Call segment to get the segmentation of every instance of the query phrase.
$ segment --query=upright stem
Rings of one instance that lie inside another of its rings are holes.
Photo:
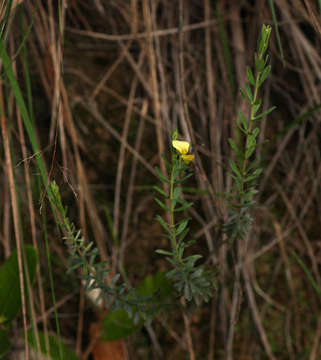
[[[174,210],[175,206],[174,201],[174,195],[173,197],[174,191],[174,184],[175,180],[174,178],[174,174],[176,167],[176,159],[173,158],[172,163],[171,173],[170,182],[170,197],[169,195],[170,203],[170,224],[169,224],[171,232],[171,241],[173,250],[177,251],[177,244],[175,230],[175,225]]]
[[[254,109],[257,98],[259,86],[259,82],[261,74],[259,71],[256,75],[254,91],[253,97],[251,103],[250,115],[249,124],[248,130],[246,134],[245,153],[246,154],[249,146],[249,136],[252,132],[253,122],[255,118]],[[246,175],[247,159],[245,154],[243,160],[242,169],[242,173],[241,194],[241,200],[243,206],[243,196]]]

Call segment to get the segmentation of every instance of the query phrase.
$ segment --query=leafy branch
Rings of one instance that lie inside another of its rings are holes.
[[[262,168],[258,166],[258,160],[253,158],[257,145],[257,137],[259,133],[259,128],[255,126],[257,122],[272,112],[276,106],[271,107],[265,111],[258,113],[262,104],[262,99],[258,96],[260,88],[269,75],[272,67],[268,64],[269,59],[269,55],[265,55],[268,47],[271,31],[271,27],[263,24],[257,47],[257,51],[254,56],[255,62],[254,72],[250,67],[247,67],[247,79],[244,88],[240,90],[243,97],[249,103],[250,107],[249,115],[247,118],[243,112],[239,112],[236,124],[243,135],[243,139],[237,145],[234,140],[230,138],[229,142],[234,154],[235,161],[232,159],[229,161],[234,182],[232,194],[228,194],[231,211],[227,223],[225,224],[230,240],[233,240],[238,237],[244,238],[252,221],[252,218],[248,210],[255,205],[253,198],[257,192],[256,185],[258,178],[262,172]]]
[[[102,299],[108,308],[113,311],[123,308],[128,314],[137,323],[141,320],[150,320],[160,308],[161,304],[157,300],[157,292],[150,295],[143,295],[134,288],[130,288],[124,283],[119,284],[120,274],[116,274],[112,279],[108,279],[110,272],[109,265],[109,261],[98,261],[97,257],[99,253],[98,249],[93,246],[93,242],[87,243],[81,233],[81,230],[77,230],[74,224],[68,219],[67,209],[63,204],[61,198],[58,185],[54,181],[50,183],[51,193],[49,199],[56,209],[59,220],[58,224],[60,229],[65,235],[64,239],[69,251],[69,257],[67,267],[67,273],[75,272],[77,269],[81,272],[80,277],[84,282],[87,293],[97,288],[100,290],[96,302]]]
[[[188,154],[189,146],[189,142],[177,140],[177,130],[172,134],[172,141],[173,149],[170,163],[165,159],[166,166],[170,175],[168,179],[157,167],[156,170],[160,179],[169,185],[168,194],[158,186],[153,187],[166,201],[162,201],[155,196],[155,200],[162,209],[169,213],[169,223],[160,214],[155,217],[165,231],[165,237],[168,238],[171,245],[171,250],[165,250],[159,249],[155,252],[165,256],[167,261],[174,267],[166,275],[173,283],[175,288],[179,294],[184,296],[187,301],[193,301],[198,305],[202,300],[208,301],[212,295],[214,284],[214,278],[213,273],[201,265],[196,265],[196,263],[202,256],[198,254],[184,257],[184,250],[193,243],[185,240],[189,230],[188,224],[191,218],[184,218],[177,222],[175,214],[185,211],[194,204],[185,200],[182,195],[182,184],[193,174],[187,172],[189,163],[194,159],[194,154]]]

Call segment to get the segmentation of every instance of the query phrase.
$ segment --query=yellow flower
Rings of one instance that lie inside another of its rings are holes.
[[[189,164],[194,159],[194,155],[192,154],[187,154],[190,146],[190,144],[186,141],[173,140],[172,142],[172,146],[180,153],[181,157],[186,164]]]
[[[183,155],[187,154],[189,149],[190,145],[187,141],[183,141],[173,140],[172,143],[173,147],[181,154]]]
[[[185,155],[181,155],[182,158],[185,163],[188,164],[192,161],[194,160],[194,155],[192,154],[187,154]]]

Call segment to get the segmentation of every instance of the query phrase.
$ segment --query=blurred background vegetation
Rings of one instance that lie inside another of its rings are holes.
[[[259,0],[255,1],[165,0],[33,0],[1,0],[1,151],[0,262],[4,262],[14,250],[28,244],[37,249],[39,262],[34,285],[26,282],[27,294],[8,334],[13,345],[6,359],[25,358],[31,342],[21,340],[21,336],[32,324],[48,339],[48,334],[57,336],[83,359],[273,359],[321,359],[320,255],[321,251],[320,231],[321,217],[320,175],[321,39],[320,0]],[[113,342],[100,340],[99,329],[106,310],[93,304],[74,274],[66,275],[67,248],[55,225],[54,217],[46,198],[46,184],[53,179],[57,182],[71,219],[89,241],[93,241],[99,250],[101,260],[109,260],[113,273],[120,272],[128,284],[137,285],[149,275],[168,268],[167,264],[154,250],[169,246],[155,217],[159,211],[152,188],[158,181],[154,166],[164,167],[160,154],[170,154],[171,132],[177,128],[181,138],[190,141],[195,155],[194,174],[185,190],[187,200],[194,200],[194,207],[188,210],[193,238],[197,240],[190,251],[202,254],[208,267],[217,270],[217,291],[209,303],[183,311],[179,306],[155,318],[152,323]],[[228,215],[228,205],[216,194],[230,191],[231,183],[228,161],[231,156],[228,138],[238,136],[234,121],[238,111],[249,111],[238,90],[246,79],[246,65],[253,66],[257,38],[263,22],[273,26],[269,51],[273,71],[263,87],[263,109],[275,104],[278,109],[260,123],[260,136],[256,156],[261,159],[263,170],[260,180],[252,230],[245,239],[228,243],[223,227]],[[235,272],[241,272],[240,280],[236,282]]]

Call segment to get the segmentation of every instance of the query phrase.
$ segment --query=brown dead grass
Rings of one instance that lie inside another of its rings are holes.
[[[182,314],[177,314],[167,323],[158,318],[149,330],[128,340],[131,359],[186,359],[188,333],[192,334],[192,350],[198,358],[215,359],[317,359],[321,356],[319,346],[321,331],[320,301],[292,254],[293,250],[304,260],[320,287],[320,180],[321,172],[320,149],[320,110],[314,111],[283,133],[290,123],[321,103],[320,12],[315,1],[274,0],[285,58],[283,68],[274,31],[270,48],[272,73],[264,88],[264,108],[274,104],[279,108],[261,123],[261,142],[257,155],[262,157],[265,170],[261,179],[255,225],[246,242],[232,245],[243,248],[244,258],[231,258],[231,246],[222,245],[221,225],[227,218],[227,206],[213,193],[228,191],[232,181],[226,169],[230,152],[227,140],[235,132],[233,119],[238,109],[247,109],[237,91],[246,78],[245,66],[253,63],[253,52],[261,23],[273,23],[268,1],[218,1],[218,7],[211,1],[136,1],[71,1],[59,12],[52,1],[23,2],[21,9],[27,24],[34,18],[34,25],[27,41],[34,98],[35,123],[52,178],[58,181],[72,217],[87,237],[95,242],[103,259],[112,259],[114,271],[123,266],[134,284],[140,277],[165,266],[154,253],[154,249],[166,246],[161,237],[161,228],[152,220],[158,210],[153,202],[152,191],[140,189],[157,183],[154,166],[164,167],[160,157],[169,147],[170,133],[177,127],[182,138],[191,141],[196,158],[194,186],[207,191],[208,195],[194,196],[196,207],[191,213],[200,251],[206,254],[208,263],[219,269],[219,288],[212,303],[192,311],[184,325]],[[76,322],[62,321],[62,334],[72,340],[79,354],[85,354],[89,342],[86,326],[93,321],[81,296]],[[13,247],[7,171],[2,167],[3,196],[2,201],[1,251],[7,255]],[[41,242],[41,220],[36,198],[33,204],[35,215],[27,210],[32,199],[23,197],[23,205],[37,230],[37,241]],[[14,55],[21,40],[17,16],[6,39]],[[67,252],[51,228],[50,242],[53,253],[63,260]],[[76,294],[71,298],[73,306],[64,305],[63,286],[58,285],[56,295],[61,307],[74,312],[78,302]],[[35,311],[43,317],[50,305],[39,287],[40,304]],[[10,130],[15,144],[20,146],[23,138],[17,137],[18,119],[15,114]],[[18,166],[17,179],[31,191],[32,185]],[[105,212],[106,206],[112,215],[113,231],[108,227]],[[243,273],[241,283],[234,283],[235,267]],[[17,62],[18,76],[22,83],[22,59],[19,55]],[[19,150],[17,163],[32,153]],[[112,231],[120,242],[120,248],[113,246]],[[226,43],[219,28],[220,20],[226,34]],[[43,320],[45,330],[53,325]],[[225,45],[229,48],[230,58],[225,51]]]

